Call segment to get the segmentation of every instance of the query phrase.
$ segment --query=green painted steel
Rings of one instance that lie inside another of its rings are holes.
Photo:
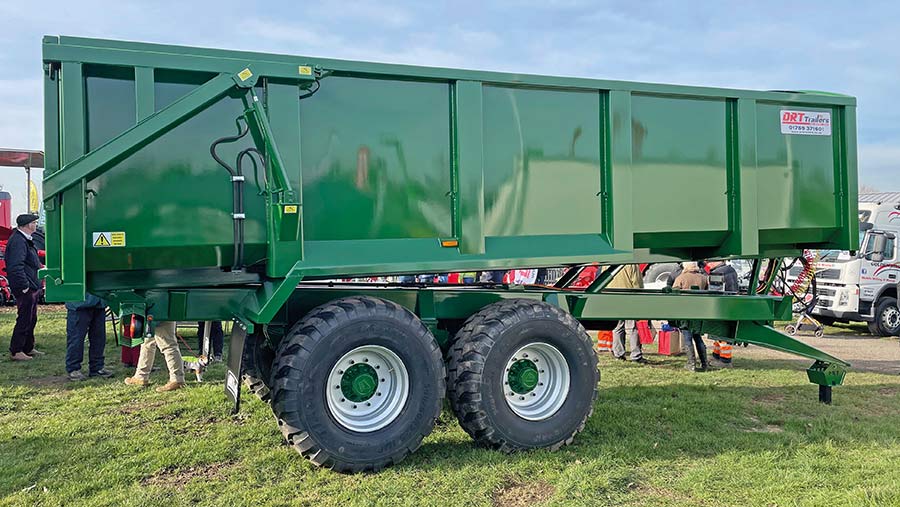
[[[378,375],[374,368],[364,363],[358,363],[349,367],[343,374],[341,378],[340,389],[345,398],[353,402],[362,402],[374,397],[378,383]]]
[[[212,140],[235,133],[235,119],[242,115],[267,116],[265,131],[226,148],[226,157],[255,144],[268,155],[268,192],[248,174],[245,231],[247,265],[265,266],[268,278],[282,278],[294,269],[305,277],[601,262],[648,261],[709,255],[754,257],[809,246],[856,249],[856,236],[847,214],[853,208],[855,99],[828,94],[760,92],[424,68],[62,37],[44,38],[48,116],[60,141],[62,171],[48,170],[45,185],[51,240],[49,297],[62,300],[89,289],[102,292],[84,273],[230,267],[230,180],[207,154]],[[784,135],[780,129],[780,111],[787,109],[829,112],[834,120],[831,136]],[[101,249],[91,247],[92,232],[124,231],[127,239],[125,247]],[[247,67],[253,71],[251,95],[234,84],[235,74]],[[280,204],[298,205],[297,224],[281,225]],[[458,239],[459,248],[442,248],[439,239]],[[71,221],[85,221],[76,238]],[[290,185],[297,195],[278,197]],[[317,69],[311,74],[300,74],[301,65]],[[678,187],[678,198],[666,195]]]
[[[855,98],[816,92],[765,92],[429,68],[66,37],[44,37],[46,165],[44,191],[47,220],[47,298],[52,301],[79,300],[88,291],[103,295],[115,305],[142,305],[156,320],[237,318],[248,325],[291,323],[317,303],[363,291],[358,287],[297,286],[303,280],[374,274],[445,272],[598,263],[615,265],[713,257],[756,258],[797,255],[802,248],[857,249]],[[764,323],[790,314],[789,302],[776,298],[606,290],[603,276],[585,293],[551,290],[451,290],[380,288],[365,291],[410,307],[442,341],[449,336],[445,322],[464,319],[491,302],[512,296],[545,300],[561,306],[583,321],[651,318],[691,320],[747,342],[752,340],[833,363],[837,361],[770,334]],[[210,157],[210,144],[247,128],[248,136],[219,146],[222,157],[231,162],[248,149],[258,149],[259,159],[244,159],[244,217],[233,217],[231,175]],[[783,134],[784,111],[828,112],[832,121],[829,135]],[[243,221],[244,266],[234,271],[233,220]]]
[[[513,392],[517,394],[526,394],[531,391],[538,385],[539,379],[539,372],[533,361],[526,359],[520,359],[511,366],[507,374],[507,382]]]

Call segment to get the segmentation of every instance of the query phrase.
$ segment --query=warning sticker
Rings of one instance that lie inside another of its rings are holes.
[[[126,237],[125,232],[119,231],[113,232],[94,232],[92,235],[92,247],[122,247],[126,246]]]
[[[787,134],[808,135],[831,136],[831,118],[829,112],[786,110],[781,110],[781,134]]]
[[[298,206],[296,205],[285,205],[284,208],[284,213],[287,214],[296,214],[298,211]]]

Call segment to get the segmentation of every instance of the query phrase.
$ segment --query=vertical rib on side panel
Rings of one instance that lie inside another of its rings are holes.
[[[85,190],[83,180],[80,184],[74,185],[62,194],[60,205],[60,263],[63,285],[55,288],[58,294],[65,294],[64,299],[84,299],[85,285],[85,239],[87,232],[85,228]],[[85,154],[86,128],[84,79],[81,64],[64,62],[61,71],[61,106],[62,142],[61,165],[64,166]]]
[[[458,216],[460,236],[460,252],[466,254],[480,254],[485,252],[484,221],[484,188],[482,83],[467,81],[460,81],[455,84],[454,111],[455,122],[454,127],[456,145],[457,197],[459,208]]]
[[[609,193],[612,201],[612,215],[611,222],[613,226],[610,236],[612,240],[612,247],[620,250],[629,251],[633,249],[632,194],[632,126],[631,93],[627,91],[615,90],[609,92],[609,123],[611,127],[610,160],[611,188]]]

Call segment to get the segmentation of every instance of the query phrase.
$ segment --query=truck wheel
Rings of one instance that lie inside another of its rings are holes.
[[[461,426],[478,444],[507,452],[537,448],[557,449],[572,442],[576,433],[581,431],[592,411],[599,379],[596,355],[585,329],[571,315],[550,304],[528,300],[510,300],[489,305],[471,317],[457,335],[449,353],[448,397]]]
[[[644,285],[659,282],[667,284],[673,272],[679,267],[677,263],[658,263],[650,266],[644,274],[643,278]]]
[[[271,401],[271,369],[275,354],[270,348],[265,345],[265,340],[261,333],[255,333],[248,337],[244,348],[242,360],[242,380],[247,389],[261,400],[267,403]]]
[[[348,297],[331,302],[314,309],[292,328],[279,345],[273,369],[272,407],[281,430],[286,439],[298,452],[316,465],[347,473],[375,471],[399,462],[419,447],[424,437],[431,432],[440,414],[445,387],[445,372],[440,349],[432,334],[415,315],[395,303],[372,297]]]
[[[882,297],[877,302],[874,316],[875,320],[874,324],[878,332],[878,336],[895,336],[900,334],[900,310],[897,305],[897,299],[893,297]]]
[[[867,322],[867,327],[870,334],[874,336],[882,336],[878,326],[877,322]]]

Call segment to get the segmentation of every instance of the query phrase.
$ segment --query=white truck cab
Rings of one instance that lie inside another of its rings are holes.
[[[897,253],[900,234],[900,203],[859,202],[860,231],[860,251],[853,257],[849,252],[829,250],[819,252],[820,256],[815,266],[818,300],[812,314],[825,325],[837,322],[867,322],[871,333],[878,336],[891,336],[900,334],[900,310],[897,305],[897,289],[900,278],[900,258]]]

